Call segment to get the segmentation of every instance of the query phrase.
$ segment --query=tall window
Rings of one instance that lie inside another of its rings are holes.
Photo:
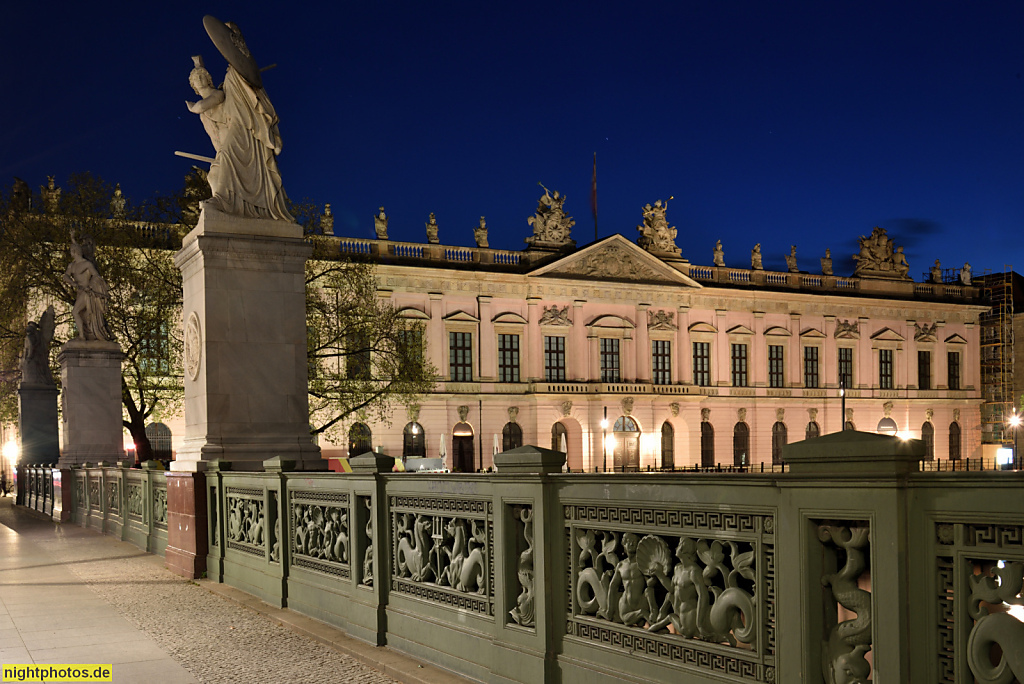
[[[671,342],[664,340],[652,340],[652,377],[653,383],[657,385],[667,385],[671,383]]]
[[[953,390],[957,390],[961,389],[960,365],[960,352],[947,352],[948,362],[947,366],[948,370],[948,389]]]
[[[153,457],[159,460],[169,460],[172,455],[172,434],[169,428],[163,423],[155,422],[146,426],[145,433],[150,442],[151,448],[153,453]]]
[[[711,423],[706,421],[701,423],[701,465],[704,467],[713,467],[715,463],[714,429]]]
[[[748,383],[747,380],[747,344],[731,344],[731,357],[732,363],[731,367],[732,377],[732,385],[736,387],[746,387]]]
[[[372,451],[372,434],[369,427],[365,424],[360,422],[356,422],[350,427],[349,434],[348,455],[350,458],[356,456]]]
[[[776,388],[784,387],[784,347],[781,345],[768,345],[769,372],[769,387]]]
[[[674,468],[674,429],[670,423],[667,421],[663,423],[661,430],[661,440],[662,468],[669,469]]]
[[[498,337],[498,348],[499,360],[498,369],[500,382],[511,383],[520,381],[519,335],[511,334],[500,334]]]
[[[922,440],[925,446],[925,458],[930,459],[934,458],[934,428],[931,422],[925,422],[922,426]]]
[[[838,348],[838,378],[841,387],[848,388],[852,388],[853,384],[853,348]]]
[[[819,367],[818,362],[819,356],[817,347],[808,346],[804,348],[804,380],[806,388],[819,388]]]
[[[551,450],[567,453],[568,441],[567,428],[560,422],[556,422],[552,425],[551,438]]]
[[[952,422],[949,427],[949,460],[959,460],[961,456],[961,430],[959,424],[955,422]]]
[[[509,422],[503,427],[502,436],[503,451],[507,451],[522,446],[522,431],[520,427],[517,423]]]
[[[893,351],[890,349],[879,349],[879,389],[893,389]]]
[[[168,359],[169,347],[168,326],[166,322],[158,322],[140,341],[140,364],[144,372],[159,374],[169,374],[169,363]]]
[[[820,428],[818,424],[814,421],[810,421],[807,425],[805,429],[805,439],[811,439],[820,436]]]
[[[922,390],[931,390],[931,352],[924,350],[918,350],[918,388]]]
[[[772,461],[773,465],[778,465],[782,463],[782,449],[787,444],[788,438],[788,432],[785,424],[781,422],[777,422],[773,425],[772,434]]]
[[[450,368],[450,377],[452,381],[461,382],[469,382],[473,380],[472,357],[472,334],[467,332],[449,332]]]
[[[619,382],[621,379],[620,368],[619,339],[600,338],[600,352],[601,378],[602,382]]]
[[[410,422],[405,427],[403,431],[403,458],[414,457],[425,457],[426,453],[425,448],[425,434],[422,426],[417,422]]]
[[[354,333],[348,335],[346,339],[346,373],[349,380],[369,380],[371,373],[371,353],[368,337],[364,334]]]
[[[710,343],[706,342],[693,342],[693,384],[700,386],[708,386],[711,384],[710,373]]]
[[[745,422],[737,422],[734,428],[733,448],[734,454],[734,465],[739,466],[744,466],[750,464],[749,433],[749,428]]]
[[[545,379],[549,382],[563,382],[566,378],[565,337],[557,336],[544,336],[544,349]]]
[[[410,323],[406,329],[400,331],[397,340],[397,345],[399,356],[399,372],[403,375],[408,375],[408,369],[415,365],[419,365],[424,353],[424,336],[422,327]]]

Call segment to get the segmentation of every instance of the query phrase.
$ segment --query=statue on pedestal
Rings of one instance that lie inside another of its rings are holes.
[[[713,254],[713,265],[719,267],[725,267],[724,256],[724,252],[721,241],[717,239]]]
[[[320,228],[323,235],[334,235],[334,219],[330,203],[326,203],[324,211],[320,218]]]
[[[374,218],[374,225],[377,240],[388,240],[388,227],[389,219],[385,212],[384,207],[379,207],[379,213]]]
[[[115,218],[124,218],[126,201],[124,197],[119,183],[116,185],[110,205],[111,215]]]
[[[751,251],[751,270],[763,270],[761,248],[761,244],[757,243]]]
[[[93,259],[94,244],[91,239],[86,239],[84,246],[76,242],[73,236],[70,248],[72,262],[66,269],[63,280],[77,289],[77,297],[72,312],[77,330],[76,339],[88,341],[112,341],[113,337],[106,326],[105,317],[109,295],[108,285],[100,275]]]
[[[431,212],[427,223],[425,224],[428,244],[438,244],[439,242],[438,233],[439,227],[437,223],[435,213]]]
[[[479,226],[474,229],[474,236],[477,247],[486,248],[488,247],[488,234],[484,215],[480,219]]]
[[[935,283],[942,283],[942,273],[940,260],[936,258],[934,266],[930,268],[929,276],[930,282]]]
[[[56,186],[55,181],[55,176],[47,176],[48,180],[47,186],[40,188],[44,208],[47,213],[56,213],[59,205],[59,200],[62,190],[61,188]]]
[[[49,366],[49,347],[53,338],[55,327],[55,316],[53,307],[49,306],[42,315],[38,323],[30,320],[27,325],[24,349],[21,361],[21,384],[51,386],[55,385]]]
[[[833,275],[833,265],[830,251],[827,247],[825,257],[820,259],[821,264],[822,274],[829,276]]]
[[[663,204],[659,198],[653,206],[649,203],[642,209],[643,219],[643,224],[636,228],[640,233],[637,243],[640,247],[650,252],[655,252],[675,254],[679,254],[681,250],[675,245],[675,239],[677,235],[677,229],[669,226],[666,219],[667,201]]]
[[[572,218],[565,214],[563,206],[566,198],[557,191],[552,194],[546,187],[540,184],[545,193],[538,202],[538,206],[534,216],[528,218],[528,224],[532,226],[534,233],[532,237],[526,239],[527,245],[534,246],[541,244],[553,246],[570,246],[576,243],[570,239],[570,231],[575,222]]]
[[[241,32],[235,24],[221,22],[208,14],[204,19],[204,25],[210,38],[229,64],[223,85],[218,90],[200,55],[193,57],[194,67],[189,78],[190,85],[202,99],[197,102],[186,102],[189,111],[199,115],[216,151],[208,176],[212,197],[207,203],[210,207],[226,214],[243,217],[295,221],[286,208],[286,198],[276,160],[282,148],[276,112],[263,87],[260,71],[246,44]]]
[[[859,241],[860,247],[859,254],[852,256],[857,264],[855,269],[854,276],[859,277],[870,277],[896,279],[908,279],[909,266],[903,253],[903,248],[895,249],[893,240],[888,238],[885,228],[875,227],[870,237],[860,236]]]
[[[791,250],[790,254],[785,256],[785,259],[787,264],[788,272],[795,273],[799,272],[797,264],[796,253],[796,249],[795,245],[791,246]]]
[[[964,285],[971,285],[972,273],[971,265],[966,262],[960,272],[960,282]]]

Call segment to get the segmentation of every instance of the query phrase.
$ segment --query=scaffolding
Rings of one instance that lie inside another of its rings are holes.
[[[1003,443],[1012,439],[1007,422],[1014,410],[1014,340],[1013,321],[1014,305],[1013,274],[1012,267],[1005,266],[1002,272],[986,272],[980,280],[984,302],[991,308],[980,316],[981,358],[981,378],[984,402],[982,406],[982,443]]]

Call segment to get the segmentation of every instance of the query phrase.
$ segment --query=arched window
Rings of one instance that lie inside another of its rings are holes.
[[[405,427],[403,431],[403,459],[411,457],[426,457],[425,444],[425,435],[423,427],[417,422],[410,422]]]
[[[814,421],[812,421],[807,424],[805,431],[805,439],[811,439],[820,436],[820,426]]]
[[[638,428],[634,420],[627,416],[620,416],[615,422],[613,426],[613,432],[637,432]]]
[[[925,446],[925,459],[934,459],[934,428],[931,422],[929,421],[923,424],[921,432],[923,441]]]
[[[674,430],[671,424],[666,420],[661,427],[661,452],[662,458],[661,467],[664,469],[674,469]]]
[[[502,433],[503,451],[508,451],[522,446],[522,431],[520,427],[517,423],[509,422],[503,428]]]
[[[355,422],[351,427],[349,431],[349,441],[348,454],[349,458],[363,454],[372,451],[372,434],[369,427],[365,424],[360,422]]]
[[[745,422],[739,422],[735,424],[733,441],[734,461],[734,466],[744,466],[750,464],[749,433],[749,428]]]
[[[567,453],[568,443],[568,437],[566,427],[560,422],[556,422],[552,425],[551,436],[551,450]]]
[[[715,463],[714,429],[711,423],[706,421],[701,423],[701,465],[704,467],[713,467]]]
[[[149,440],[154,458],[160,460],[170,460],[172,455],[172,434],[169,428],[163,423],[156,422],[148,425],[145,429],[146,436]]]
[[[772,434],[772,461],[773,465],[778,465],[782,463],[782,448],[788,443],[788,432],[785,424],[781,422],[777,422],[773,425]]]
[[[949,460],[959,460],[961,456],[961,429],[958,423],[952,422],[949,427]]]

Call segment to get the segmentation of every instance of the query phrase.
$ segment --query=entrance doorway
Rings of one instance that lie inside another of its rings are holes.
[[[474,463],[474,435],[472,427],[468,423],[460,422],[453,427],[453,449],[452,470],[458,472],[475,472]]]
[[[626,416],[620,416],[614,424],[613,429],[615,441],[613,455],[615,470],[639,470],[640,463],[639,450],[640,433],[635,421]]]

